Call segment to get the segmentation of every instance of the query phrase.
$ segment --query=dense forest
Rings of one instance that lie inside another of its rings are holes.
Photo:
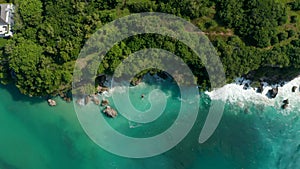
[[[74,65],[81,49],[87,40],[98,28],[120,17],[141,12],[162,12],[177,15],[191,22],[202,30],[209,38],[217,50],[226,72],[227,81],[230,82],[235,78],[251,73],[258,79],[262,77],[269,78],[276,75],[271,73],[284,73],[281,78],[292,75],[297,75],[300,69],[300,18],[300,0],[167,0],[6,0],[0,0],[0,2],[13,2],[16,6],[16,11],[14,16],[15,24],[13,28],[14,37],[0,39],[0,79],[2,84],[14,83],[23,94],[34,96],[56,95],[70,90]],[[205,68],[201,62],[189,48],[182,43],[171,38],[153,34],[146,34],[128,38],[114,46],[105,57],[104,63],[99,68],[98,73],[111,74],[121,61],[130,54],[145,48],[159,48],[167,50],[183,58],[197,78],[199,84],[204,89],[209,89],[209,82]],[[267,71],[275,69],[281,71]]]

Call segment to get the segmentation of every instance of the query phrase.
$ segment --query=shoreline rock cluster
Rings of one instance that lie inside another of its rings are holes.
[[[103,93],[105,92],[109,92],[109,88],[105,86],[106,81],[107,83],[107,79],[106,75],[102,74],[100,75],[98,75],[95,81],[97,85],[96,89],[94,94],[83,96],[82,96],[75,102],[79,105],[84,106],[92,102],[96,105],[99,106],[104,107],[103,113],[107,116],[111,118],[113,118],[117,116],[118,112],[109,105],[109,101],[106,99],[102,99],[100,102],[100,98],[99,100],[98,95]]]
[[[117,113],[114,109],[109,106],[109,104],[108,100],[104,99],[100,101],[96,95],[101,94],[105,92],[109,92],[109,88],[104,85],[107,81],[106,79],[106,75],[100,75],[97,77],[96,84],[98,85],[96,89],[96,93],[93,95],[89,95],[84,98],[78,100],[77,103],[82,105],[86,105],[87,104],[91,101],[100,106],[105,107],[103,111],[106,115],[113,118],[117,115]],[[252,81],[248,80],[243,77],[237,79],[236,83],[240,85],[244,85],[243,88],[245,90],[252,89],[259,93],[266,95],[269,99],[275,99],[278,94],[280,85],[281,87],[286,83],[282,81],[280,83],[273,85],[269,85],[266,80],[260,79],[258,83],[258,81]],[[160,78],[165,80],[172,77],[166,73],[162,72],[163,73],[150,74],[151,76],[156,77],[156,76]],[[142,82],[142,77],[141,77],[134,79],[137,81],[132,81],[129,83],[133,86],[139,85],[140,82]],[[288,107],[289,103],[288,99],[284,99],[283,102],[282,108],[285,109]],[[300,87],[298,86],[294,86],[291,88],[291,92],[296,92]],[[272,88],[267,91],[265,91],[267,86]],[[82,101],[79,100],[84,100],[82,104]]]
[[[279,89],[278,91],[278,86],[282,86],[281,87],[285,84],[283,83],[279,83],[281,84],[274,85],[276,86],[271,88],[273,89],[269,89],[266,95],[269,99],[274,99],[278,95]],[[255,87],[251,87],[251,85],[253,82],[249,80],[246,80],[248,82],[244,83],[245,79],[243,79],[237,82],[241,85],[244,85],[243,89],[246,90],[250,88],[253,88],[251,89],[255,90]],[[262,94],[264,90],[265,82],[262,80],[260,80],[260,83],[256,90],[257,93],[261,93]],[[288,99],[284,99],[282,103],[283,103],[281,107],[283,109],[284,109],[288,108],[289,104],[289,100]],[[295,93],[297,90],[298,86],[292,86],[291,91],[293,93]],[[300,87],[299,85],[299,90],[297,91],[300,91]]]
[[[65,101],[69,103],[72,101],[72,96],[71,98],[70,94],[66,93],[60,93],[59,96]]]
[[[62,99],[68,103],[70,103],[72,101],[72,97],[70,92],[65,92],[67,93],[60,93],[56,96],[58,96]],[[48,96],[47,99],[46,99],[49,106],[53,106],[52,107],[57,105],[56,101],[53,99],[52,100],[52,96]]]
[[[114,118],[118,115],[117,111],[110,106],[109,104],[110,104],[108,100],[107,99],[103,99],[100,101],[101,100],[97,97],[96,93],[95,95],[88,95],[82,98],[78,99],[76,100],[78,101],[76,101],[78,105],[84,106],[90,103],[91,102],[92,102],[96,105],[98,106],[105,107],[103,111],[104,114],[109,117]]]

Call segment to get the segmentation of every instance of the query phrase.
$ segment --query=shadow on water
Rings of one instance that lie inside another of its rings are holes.
[[[0,169],[19,169],[13,165],[8,163],[1,159],[0,160]]]
[[[25,95],[21,93],[20,92],[13,84],[5,85],[0,84],[0,89],[2,89],[8,91],[11,96],[13,100],[13,101],[20,102],[18,101],[24,102],[28,102],[32,105],[40,103],[45,102],[46,98],[44,97],[30,97]]]

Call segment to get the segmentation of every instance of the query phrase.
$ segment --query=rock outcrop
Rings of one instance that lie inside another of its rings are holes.
[[[289,100],[287,99],[285,100],[283,100],[283,102],[282,109],[286,109],[287,108],[289,104]]]
[[[292,88],[292,92],[295,92],[297,88],[297,86],[293,86]]]
[[[275,98],[277,96],[278,92],[278,87],[274,88],[273,88],[268,91],[268,96],[271,98]]]
[[[96,84],[98,84],[100,86],[104,86],[104,82],[105,83],[107,79],[106,75],[102,74],[101,74],[97,76],[95,80]]]
[[[50,107],[51,106],[56,106],[56,101],[51,99],[48,99],[47,101]]]
[[[109,88],[107,87],[102,86],[98,85],[97,87],[97,91],[98,93],[102,93],[106,91],[107,93],[109,90]]]
[[[135,78],[129,83],[133,86],[136,86],[142,82],[142,79],[140,78]]]
[[[264,89],[264,87],[263,83],[260,83],[260,85],[257,89],[258,94],[259,93],[262,93]]]
[[[103,99],[101,103],[101,106],[108,106],[109,105],[109,101],[105,99]]]
[[[103,111],[107,116],[113,118],[117,116],[117,111],[112,108],[109,106],[107,106]]]

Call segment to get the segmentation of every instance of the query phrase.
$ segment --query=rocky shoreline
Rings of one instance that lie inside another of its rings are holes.
[[[102,112],[108,117],[113,118],[115,118],[118,114],[116,110],[110,106],[110,104],[108,100],[104,98],[102,99],[99,98],[99,94],[100,95],[106,92],[109,92],[109,85],[107,84],[109,80],[108,81],[107,75],[101,74],[96,77],[95,82],[97,87],[95,88],[95,92],[96,93],[83,96],[80,96],[76,101],[77,104],[81,106],[85,106],[89,104],[91,102],[98,106],[102,107],[104,108]]]
[[[236,80],[236,84],[241,85],[243,85],[243,89],[246,90],[247,90],[251,89],[256,91],[256,93],[258,93],[262,94],[267,87],[271,87],[271,89],[266,89],[268,90],[266,94],[266,96],[270,99],[275,99],[279,92],[279,87],[282,87],[287,83],[283,81],[277,84],[269,85],[268,82],[267,82],[262,79],[259,80],[259,85],[257,85],[257,83],[247,79],[243,78],[237,78]],[[290,92],[293,93],[300,92],[300,83],[298,86],[294,85],[291,87]],[[285,99],[282,101],[282,105],[281,107],[282,109],[286,109],[289,105],[289,99]]]
[[[263,95],[264,95],[269,99],[271,100],[276,98],[279,92],[279,87],[282,87],[288,82],[277,79],[275,80],[279,83],[274,83],[275,81],[272,81],[271,85],[269,80],[265,78],[261,78],[257,81],[253,81],[250,79],[246,79],[244,75],[244,77],[238,78],[235,81],[237,85],[243,86],[244,91],[245,90],[253,90],[257,93]],[[109,92],[109,81],[112,79],[108,80],[110,76],[102,74],[103,75],[99,75],[96,79],[96,82],[97,86],[95,90],[96,92],[92,95],[84,96],[77,100],[78,105],[85,105],[89,103],[91,101],[95,103],[93,104],[99,105],[103,107],[105,107],[104,113],[110,117],[116,117],[117,113],[118,112],[111,111],[112,107],[110,107],[109,103],[106,99],[102,100],[98,100],[100,99],[96,96],[105,92]],[[168,74],[164,72],[159,72],[161,73],[151,74],[149,75],[157,80],[159,79],[163,80],[172,79],[169,74]],[[133,78],[131,82],[130,81],[130,85],[135,86],[139,85],[142,81],[144,76],[137,78]],[[281,108],[284,109],[288,108],[289,104],[290,104],[288,98],[282,98]],[[293,85],[290,89],[290,93],[295,93],[300,92],[300,81],[298,85]]]
[[[104,98],[101,101],[98,96],[106,92],[108,93],[110,92],[110,88],[107,86],[110,86],[109,81],[111,81],[112,80],[110,76],[102,74],[97,76],[95,81],[96,83],[95,93],[93,94],[82,96],[79,97],[76,101],[77,104],[81,106],[84,106],[90,103],[91,102],[93,102],[95,105],[103,107],[103,112],[107,117],[114,118],[118,115],[117,111],[111,106],[108,100]],[[157,80],[159,79],[164,80],[171,79],[170,75],[166,74],[168,73],[161,72],[151,75],[151,76]],[[133,78],[131,82],[130,83],[131,86],[136,86],[140,84],[141,83],[144,76],[137,78]],[[143,98],[144,96],[142,95],[141,97]]]
[[[56,96],[58,96],[63,100],[68,103],[70,103],[72,100],[71,92],[67,92],[65,93],[60,93]],[[49,106],[53,107],[57,105],[57,103],[52,96],[47,96],[46,99]]]

